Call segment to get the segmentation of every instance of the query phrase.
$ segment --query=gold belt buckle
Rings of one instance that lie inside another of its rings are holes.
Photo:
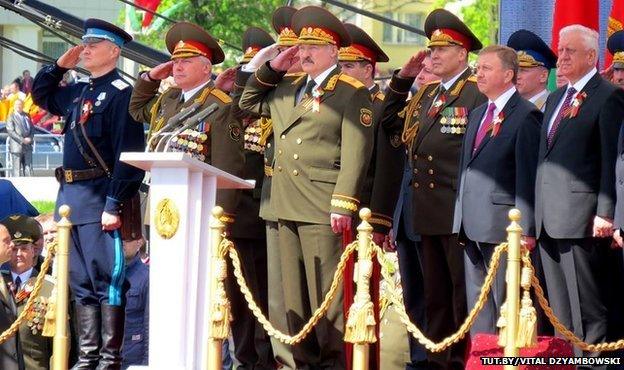
[[[66,183],[72,183],[73,181],[73,174],[71,170],[64,170],[64,175]]]

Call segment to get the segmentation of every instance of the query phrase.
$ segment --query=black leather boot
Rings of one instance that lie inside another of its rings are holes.
[[[78,337],[78,360],[71,370],[87,369],[91,370],[95,369],[98,364],[100,357],[101,335],[100,337],[101,317],[100,306],[84,306],[79,304],[75,304],[75,310],[74,314],[76,329]]]
[[[122,361],[121,350],[124,336],[125,306],[114,306],[105,304],[101,306],[102,316],[101,336],[102,342],[102,346],[100,351],[101,359],[96,370],[120,370]]]

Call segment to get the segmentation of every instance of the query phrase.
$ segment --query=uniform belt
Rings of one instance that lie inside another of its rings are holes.
[[[273,175],[273,168],[270,166],[266,166],[265,164],[264,169],[264,173],[266,177],[272,177]]]
[[[59,182],[65,181],[67,183],[72,183],[78,181],[83,181],[97,178],[105,176],[106,174],[104,170],[98,167],[89,169],[81,170],[76,170],[66,169],[62,167],[55,168],[55,176]]]

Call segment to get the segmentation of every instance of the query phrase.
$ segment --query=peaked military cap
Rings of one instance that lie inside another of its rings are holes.
[[[377,62],[388,62],[389,58],[371,37],[361,29],[353,24],[345,23],[344,26],[351,38],[351,46],[343,47],[339,50],[339,62],[348,62],[367,61],[373,64]]]
[[[613,56],[613,67],[617,69],[624,69],[624,30],[620,30],[613,33],[608,39],[607,43],[607,47],[609,51]]]
[[[296,8],[289,6],[282,6],[275,10],[272,17],[272,24],[275,31],[278,35],[278,39],[277,44],[280,46],[292,46],[296,44],[298,40],[298,35],[292,30],[292,17],[297,12]]]
[[[342,48],[350,45],[351,39],[342,22],[330,12],[326,9],[318,6],[307,6],[300,9],[293,15],[292,24],[293,29],[299,36],[298,44],[306,44],[319,45],[332,44]]]
[[[242,64],[249,62],[257,52],[263,48],[273,44],[276,41],[267,32],[260,28],[256,27],[250,27],[243,33],[243,38],[242,45],[244,53],[241,63]]]
[[[34,218],[23,215],[13,215],[6,218],[0,222],[7,228],[11,236],[12,241],[15,243],[33,243],[42,237],[42,229],[39,223]]]
[[[524,68],[540,67],[541,66],[550,69],[555,68],[557,59],[557,57],[547,44],[537,35],[529,30],[522,29],[513,33],[508,40],[507,45],[518,52],[519,67]]]
[[[166,35],[165,42],[170,53],[172,54],[171,59],[188,58],[198,56],[205,56],[214,64],[218,64],[224,61],[224,53],[217,40],[213,37],[201,27],[195,24],[187,22],[178,22],[170,28]]]
[[[132,40],[132,36],[122,29],[110,23],[100,19],[90,18],[84,21],[84,27],[85,33],[82,37],[82,41],[85,43],[95,43],[107,40],[121,47]]]
[[[476,51],[482,48],[482,44],[469,28],[456,16],[452,13],[444,9],[435,9],[426,18],[424,27],[426,35],[429,40],[428,47],[443,46],[450,46],[455,45],[463,47],[468,51]]]

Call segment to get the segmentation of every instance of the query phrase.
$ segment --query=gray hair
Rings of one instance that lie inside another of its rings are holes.
[[[586,48],[590,50],[594,50],[597,56],[599,52],[599,34],[594,30],[585,26],[578,24],[574,24],[565,27],[561,29],[559,33],[559,37],[561,38],[571,33],[578,33],[582,38],[584,44]]]

